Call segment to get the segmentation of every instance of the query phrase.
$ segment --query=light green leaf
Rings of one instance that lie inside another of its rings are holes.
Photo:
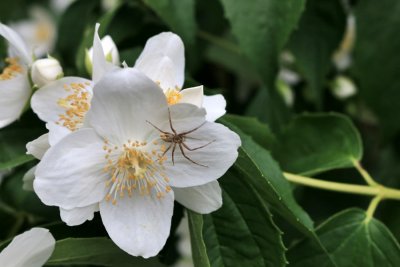
[[[162,18],[167,25],[176,33],[181,36],[186,43],[191,45],[194,44],[196,31],[195,10],[195,0],[144,0],[144,3],[156,12],[158,16]]]
[[[357,130],[351,121],[345,116],[333,113],[327,114],[306,114],[296,117],[277,139],[276,146],[273,154],[285,171],[305,175],[311,175],[333,169],[349,167],[353,166],[353,160],[360,160],[363,152],[361,138]]]
[[[331,217],[318,228],[316,232],[320,239],[339,267],[361,266],[366,267],[394,267],[400,265],[400,247],[398,243],[386,226],[379,221],[373,218],[367,218],[366,213],[358,209],[350,209],[341,212]],[[309,250],[307,242],[301,242],[293,247],[289,253],[293,266],[299,267],[314,266],[321,266],[322,262],[308,253]]]
[[[252,62],[268,86],[273,86],[277,70],[278,56],[290,33],[295,27],[298,21],[300,15],[304,7],[304,0],[282,0],[278,1],[274,0],[256,0],[250,1],[220,0],[225,10],[225,15],[231,24],[232,32],[237,39],[242,51]]]
[[[56,246],[54,251],[46,266],[50,266],[57,265],[55,266],[72,265],[83,265],[88,264],[92,265],[109,266],[122,267],[127,266],[159,267],[164,266],[155,258],[144,260],[146,259],[131,256],[120,249],[109,239],[105,238],[67,238],[56,242]]]
[[[297,65],[307,81],[314,101],[318,107],[322,107],[322,91],[326,75],[332,65],[332,54],[338,47],[344,33],[346,22],[346,16],[342,5],[342,1],[338,0],[320,1],[322,0],[308,0],[306,4],[306,8],[300,20],[298,29],[292,35],[289,43],[289,47],[295,56]]]
[[[359,84],[359,88],[361,95],[365,100],[369,106],[377,115],[386,137],[393,137],[400,129],[400,123],[399,119],[400,109],[400,82],[399,75],[400,57],[394,56],[399,54],[400,41],[400,37],[397,32],[400,27],[400,1],[386,0],[379,1],[379,5],[376,5],[376,1],[370,0],[364,0],[357,3],[355,10],[357,25],[357,31],[356,44],[354,52],[354,73]]]
[[[190,231],[191,245],[194,267],[209,267],[211,266],[209,261],[205,244],[203,238],[203,216],[187,209],[189,227]]]

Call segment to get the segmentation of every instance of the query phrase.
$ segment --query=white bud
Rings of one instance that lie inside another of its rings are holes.
[[[357,89],[354,83],[348,78],[340,75],[336,77],[336,78],[333,82],[331,87],[333,95],[337,98],[340,99],[345,99],[350,97],[356,94],[357,93]]]
[[[104,54],[107,61],[112,63],[114,65],[120,65],[119,51],[111,36],[107,35],[101,39],[101,43]],[[85,64],[88,71],[90,73],[92,72],[93,56],[93,47],[92,47],[86,52]]]
[[[31,76],[33,83],[39,87],[41,87],[45,85],[62,77],[63,75],[63,71],[59,61],[53,58],[46,58],[44,59],[40,59],[35,61],[32,66],[31,71]]]

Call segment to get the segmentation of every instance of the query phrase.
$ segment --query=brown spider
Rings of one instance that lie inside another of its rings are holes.
[[[152,123],[146,120],[146,122],[151,125],[161,133],[160,136],[163,141],[171,144],[165,150],[162,155],[163,156],[172,148],[172,162],[174,166],[174,155],[177,144],[181,152],[184,157],[191,162],[197,165],[204,167],[208,167],[208,166],[198,163],[194,161],[185,154],[184,148],[190,151],[194,151],[205,147],[214,142],[215,140],[209,142],[204,145],[194,148],[190,148],[185,143],[185,138],[192,139],[197,139],[186,135],[191,133],[197,130],[207,122],[203,122],[203,123],[197,127],[191,130],[181,133],[177,133],[172,124],[171,113],[168,107],[169,121],[170,128],[172,132],[163,131]]]

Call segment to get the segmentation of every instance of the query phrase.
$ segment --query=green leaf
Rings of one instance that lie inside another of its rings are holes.
[[[203,239],[203,216],[187,209],[191,242],[192,254],[193,259],[194,267],[209,267],[211,266],[209,261],[207,253],[206,246]]]
[[[373,218],[367,218],[366,213],[358,209],[350,209],[341,212],[331,217],[318,228],[316,232],[320,239],[339,267],[358,266],[369,267],[381,266],[379,267],[400,266],[400,247],[398,243],[386,226],[379,221]],[[324,263],[311,255],[307,255],[307,251],[309,251],[307,242],[301,242],[293,247],[289,252],[293,266],[320,266]]]
[[[234,115],[230,114],[226,114],[221,120],[232,124],[239,128],[244,133],[252,137],[255,142],[267,149],[272,147],[276,141],[274,135],[268,125],[260,122],[257,118]]]
[[[87,25],[94,27],[95,19],[97,16],[100,5],[100,0],[88,0],[84,1],[76,1],[70,5],[61,18],[58,31],[58,40],[56,46],[56,50],[62,53],[64,62],[65,63],[71,66],[73,66],[75,58],[78,52],[80,41],[84,36],[85,30]]]
[[[34,122],[36,123],[35,119],[29,116],[33,114],[27,114],[19,121],[7,127],[0,130],[0,170],[9,169],[16,167],[30,161],[35,159],[30,155],[26,155],[26,144],[31,141],[37,138],[41,134],[42,130],[32,123]],[[31,122],[27,120],[33,120]]]
[[[363,152],[361,138],[357,130],[351,121],[345,116],[333,113],[327,114],[306,114],[296,117],[285,130],[282,134],[278,136],[275,149],[273,154],[285,171],[305,175],[311,175],[333,169],[349,167],[353,166],[353,160],[360,160]]]
[[[354,54],[354,73],[359,84],[359,88],[361,95],[370,107],[377,114],[381,126],[386,137],[391,137],[400,131],[400,120],[399,122],[400,106],[398,104],[400,100],[400,82],[399,75],[400,57],[394,56],[398,54],[398,49],[400,46],[400,37],[397,32],[400,27],[400,1],[386,0],[379,1],[379,5],[376,5],[376,1],[370,0],[364,0],[357,3],[355,10],[357,21],[357,39]]]
[[[289,182],[284,177],[277,162],[272,158],[269,152],[256,143],[248,136],[231,123],[222,120],[222,122],[241,137],[242,145],[239,150],[239,156],[234,166],[238,169],[247,180],[258,192],[267,203],[274,209],[290,222],[304,232],[308,234],[313,228],[313,223],[307,214],[296,202],[293,196]]]
[[[295,27],[297,23],[304,6],[304,0],[299,0],[295,1],[291,0],[256,0],[250,1],[220,0],[225,10],[225,15],[231,24],[232,32],[237,39],[242,51],[253,63],[268,86],[273,86],[277,71],[278,61],[278,56],[290,33]]]
[[[157,13],[158,16],[161,17],[168,26],[179,35],[180,35],[185,42],[190,45],[194,44],[196,31],[195,10],[195,0],[144,0],[144,3]]]
[[[332,54],[339,45],[345,30],[346,20],[346,15],[344,11],[340,0],[308,0],[306,4],[306,8],[300,20],[298,29],[293,34],[290,40],[289,47],[295,56],[297,65],[307,81],[312,94],[313,99],[320,109],[322,106],[322,91],[326,76],[332,64]]]
[[[155,257],[147,260],[131,256],[117,247],[110,239],[104,238],[67,238],[56,242],[56,246],[54,251],[46,266],[80,265],[88,264],[93,265],[122,267],[126,266],[161,267],[162,266]]]
[[[203,215],[203,235],[210,266],[227,266],[231,267],[240,266],[258,266],[262,267],[267,266],[285,266],[286,261],[285,256],[285,248],[282,242],[281,232],[276,226],[272,220],[272,216],[260,197],[237,170],[232,169],[219,180],[223,191],[223,206],[218,210],[208,215]],[[201,247],[201,243],[195,247]]]

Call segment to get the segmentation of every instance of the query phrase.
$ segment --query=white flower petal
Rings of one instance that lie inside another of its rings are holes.
[[[9,27],[1,23],[0,24],[0,35],[4,37],[10,44],[10,50],[9,48],[10,56],[13,57],[18,57],[24,64],[28,65],[32,62],[32,58],[25,43],[19,35],[13,30]]]
[[[50,145],[49,144],[49,134],[43,134],[38,138],[26,144],[27,152],[27,154],[31,154],[32,155],[36,158],[40,160],[48,149],[49,149]]]
[[[100,203],[100,212],[103,223],[110,237],[121,249],[134,256],[141,256],[145,258],[157,255],[164,245],[169,235],[173,210],[173,203],[174,199],[173,192],[171,191],[160,199],[148,196],[143,196],[139,194],[134,194],[131,198],[127,197],[119,199],[115,206],[109,202],[104,201]]]
[[[172,160],[172,149],[169,150],[166,155],[168,159],[164,164],[168,177],[171,179],[170,184],[174,187],[191,187],[205,184],[221,177],[235,161],[238,155],[237,150],[241,143],[239,136],[228,128],[220,124],[207,121],[193,126],[193,121],[199,122],[199,118],[194,116],[200,109],[193,105],[187,104],[177,104],[170,107],[172,117],[173,125],[178,134],[199,127],[199,128],[190,133],[185,136],[185,144],[192,149],[200,148],[192,151],[183,147],[183,150],[187,158],[181,153],[179,145],[176,146],[174,157],[174,166]],[[178,120],[174,119],[179,113],[182,119]],[[189,124],[191,128],[187,128]]]
[[[50,257],[54,250],[55,244],[55,240],[51,234],[47,229],[41,228],[32,228],[32,229],[21,234],[15,237],[12,241],[0,254],[0,260],[1,266],[8,267],[39,267],[43,266]]]
[[[89,85],[84,88],[92,94],[92,82],[86,79],[78,77],[64,77],[49,84],[41,88],[34,93],[31,100],[31,106],[34,112],[38,115],[40,119],[46,122],[55,122],[59,120],[59,115],[64,114],[66,110],[61,106],[58,103],[59,100],[66,97],[72,93],[64,87],[73,84],[82,84]]]
[[[46,124],[46,127],[49,131],[48,135],[48,139],[50,146],[54,146],[56,144],[62,139],[69,134],[73,132],[72,131],[65,127],[60,125],[55,124],[55,123],[50,122]]]
[[[29,191],[34,191],[33,187],[33,183],[35,176],[34,174],[36,170],[36,166],[38,165],[35,165],[35,166],[31,168],[24,174],[23,179],[23,186],[22,186],[24,190]]]
[[[209,96],[204,96],[203,101],[203,108],[205,108],[207,112],[206,119],[208,121],[212,121],[212,122],[216,120],[222,116],[226,113],[226,101],[224,97],[220,94]]]
[[[176,201],[177,201],[187,208],[201,214],[207,214],[212,212],[218,209],[222,206],[222,194],[221,189],[217,181],[212,181],[212,182],[199,186],[183,188],[173,188],[174,193]]]
[[[195,105],[199,107],[202,107],[203,103],[203,94],[204,96],[203,90],[203,86],[199,86],[195,87],[187,88],[180,92],[182,97],[182,98],[180,101],[180,103],[187,103]]]
[[[29,98],[31,93],[31,89],[28,78],[26,72],[25,72],[7,80],[1,80],[0,83],[0,129],[8,125],[16,120],[20,117],[27,102]]]
[[[99,206],[97,203],[95,204],[84,207],[71,209],[72,210],[68,210],[60,208],[60,214],[62,221],[63,221],[69,226],[74,226],[82,224],[86,221],[89,220],[89,221],[93,219],[94,217],[94,213],[98,211],[99,211]]]
[[[96,85],[94,90],[96,93],[93,98],[91,108],[86,116],[87,123],[97,131],[103,137],[107,137],[113,144],[122,144],[129,140],[145,141],[147,137],[147,133],[153,130],[152,126],[145,120],[155,123],[165,120],[167,113],[167,105],[165,96],[158,86],[144,75],[135,69],[129,68],[124,68],[109,73]],[[163,112],[159,111],[162,108]]]
[[[53,205],[61,207],[65,209],[72,209],[78,207],[84,207],[101,201],[106,195],[106,189],[105,182],[108,176],[103,170],[106,164],[105,155],[102,148],[103,142],[92,129],[81,129],[70,134],[64,138],[58,143],[50,148],[39,163],[35,172],[34,189],[41,201],[47,205]]]
[[[116,67],[115,65],[107,61],[105,56],[100,38],[98,34],[98,30],[101,24],[97,23],[95,27],[95,30],[93,42],[93,67],[92,78],[94,83],[96,83],[103,77],[106,72],[110,71]]]
[[[182,88],[184,80],[184,69],[185,65],[184,48],[183,42],[178,35],[170,32],[164,32],[152,37],[147,41],[143,51],[135,63],[135,68],[137,68],[143,72],[154,81],[158,81],[161,83],[161,87],[165,90],[169,88],[175,88],[175,86]]]

